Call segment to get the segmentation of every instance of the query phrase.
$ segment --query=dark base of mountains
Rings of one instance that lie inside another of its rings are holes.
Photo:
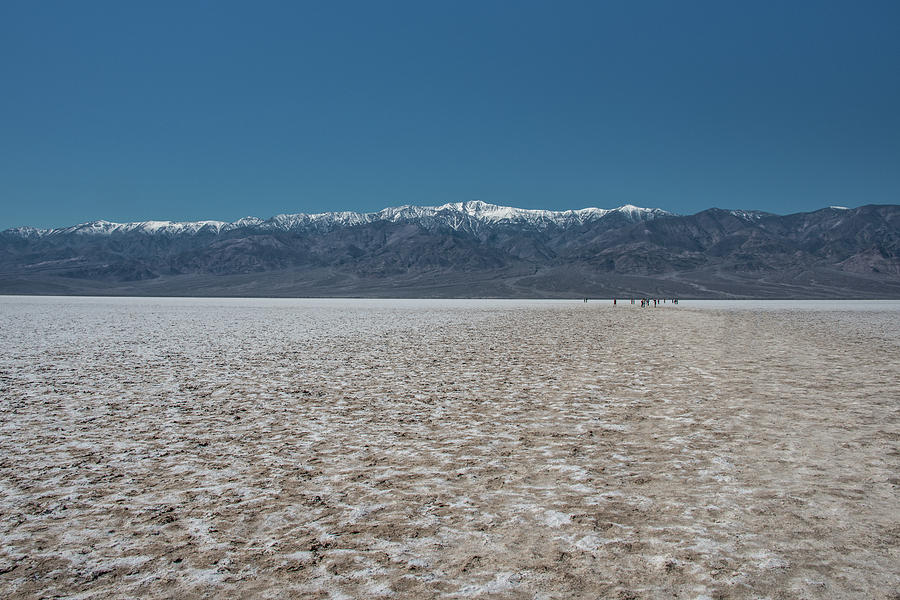
[[[641,297],[743,299],[755,298],[828,299],[853,299],[900,298],[900,276],[891,278],[818,269],[813,271],[788,271],[753,274],[726,271],[671,273],[658,276],[587,272],[563,267],[526,272],[489,271],[462,273],[423,272],[381,277],[365,276],[326,269],[302,269],[226,275],[195,274],[162,276],[139,281],[103,281],[62,277],[29,276],[0,279],[0,293],[31,295],[164,296],[228,297],[359,297],[382,298],[637,298]]]

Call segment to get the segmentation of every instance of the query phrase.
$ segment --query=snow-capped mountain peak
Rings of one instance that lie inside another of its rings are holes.
[[[210,220],[183,222],[154,220],[128,223],[119,223],[102,220],[92,221],[64,228],[42,229],[23,227],[7,230],[7,234],[28,238],[69,234],[84,235],[112,235],[130,233],[172,236],[181,235],[218,234],[238,229],[278,230],[282,231],[329,230],[339,227],[349,227],[382,221],[389,222],[417,222],[428,228],[444,227],[473,231],[486,226],[503,225],[542,229],[553,227],[565,228],[595,221],[616,213],[631,222],[672,214],[658,209],[642,208],[628,204],[614,209],[587,208],[559,211],[510,207],[474,200],[463,202],[449,203],[438,206],[421,206],[407,205],[385,208],[379,211],[368,213],[341,211],[310,214],[302,213],[277,215],[266,220],[250,216],[231,222]]]

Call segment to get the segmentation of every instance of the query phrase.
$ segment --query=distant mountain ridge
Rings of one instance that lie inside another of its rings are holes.
[[[108,235],[136,232],[157,235],[193,235],[203,233],[219,233],[242,229],[293,231],[322,230],[379,222],[417,221],[424,225],[449,227],[453,229],[470,229],[473,224],[505,224],[539,228],[554,226],[564,227],[592,222],[614,214],[620,214],[633,221],[673,214],[662,210],[626,205],[614,209],[586,208],[575,210],[558,211],[505,207],[478,201],[443,204],[437,207],[404,205],[369,213],[344,211],[340,212],[281,214],[266,220],[250,216],[231,222],[208,220],[191,222],[151,221],[121,223],[99,220],[62,228],[46,229],[23,227],[8,229],[2,233],[30,238],[71,234]]]
[[[631,206],[558,211],[514,208],[474,201],[427,207],[401,206],[370,213],[349,212],[279,215],[266,220],[250,216],[231,223],[218,221],[113,223],[103,220],[57,229],[16,228],[0,232],[0,293],[240,296],[511,297],[652,296],[711,297],[900,298],[900,205],[872,205],[853,208],[831,207],[807,213],[779,215],[757,211],[709,209],[693,215],[676,215],[665,211]]]

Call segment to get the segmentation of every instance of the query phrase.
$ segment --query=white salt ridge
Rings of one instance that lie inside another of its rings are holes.
[[[552,528],[557,528],[563,525],[568,525],[571,521],[570,515],[554,510],[550,510],[545,512],[541,521],[544,524]]]

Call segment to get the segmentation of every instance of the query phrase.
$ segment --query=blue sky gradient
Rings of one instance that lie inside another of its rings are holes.
[[[333,210],[373,210],[401,204],[431,205],[475,199],[528,208],[560,209],[635,204],[689,214],[712,206],[789,213],[829,206],[900,202],[900,2],[546,2],[510,1],[402,2],[43,2],[4,0],[0,8],[0,227],[65,225],[101,218],[115,221],[220,219]]]

